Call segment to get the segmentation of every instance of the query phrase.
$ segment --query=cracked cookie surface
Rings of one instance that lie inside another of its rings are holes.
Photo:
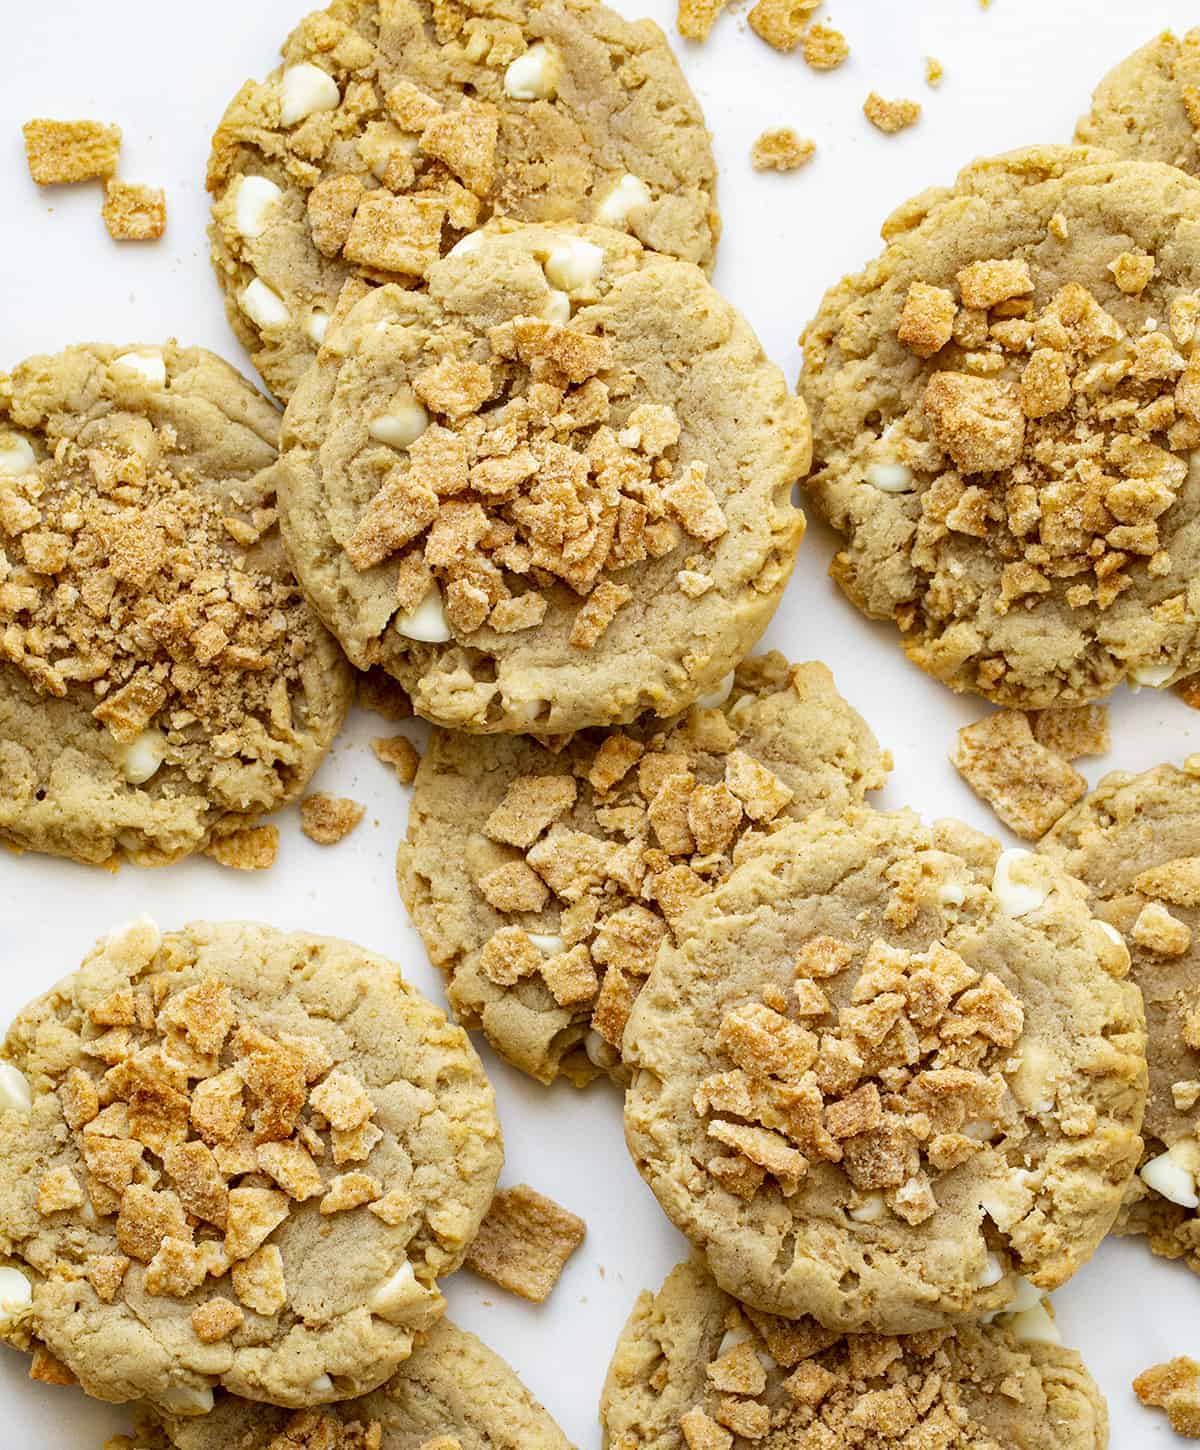
[[[649,248],[711,267],[720,226],[715,201],[716,171],[704,118],[661,30],[649,20],[629,21],[593,0],[519,0],[503,6],[423,0],[337,0],[303,20],[283,46],[284,64],[263,83],[247,82],[228,107],[214,138],[207,183],[213,195],[212,254],[231,324],[274,392],[286,402],[315,355],[343,285],[395,281],[420,287],[437,256],[495,214],[523,221],[594,221],[626,228]]]
[[[7,1261],[30,1281],[29,1304],[19,1313],[6,1306],[4,1337],[20,1347],[43,1345],[95,1396],[114,1401],[145,1398],[164,1411],[196,1415],[212,1407],[214,1386],[280,1405],[303,1407],[366,1392],[386,1379],[445,1310],[436,1280],[458,1267],[492,1197],[503,1152],[492,1091],[465,1034],[402,981],[395,965],[344,942],[246,924],[196,925],[164,935],[146,917],[102,940],[79,970],[20,1013],[5,1040],[0,1135],[0,1239]]]
[[[367,294],[338,321],[284,416],[280,493],[281,526],[302,587],[358,668],[381,665],[405,687],[417,712],[437,724],[474,733],[526,731],[552,735],[630,720],[643,711],[672,715],[715,686],[753,647],[786,585],[805,524],[790,495],[810,456],[807,415],[746,324],[692,264],[657,256],[611,228],[492,225],[431,268],[425,293],[385,285]]]
[[[925,827],[910,813],[884,814],[854,807],[840,821],[819,817],[784,828],[686,915],[635,1002],[622,1047],[632,1076],[625,1107],[626,1139],[636,1164],[671,1220],[700,1248],[721,1287],[759,1309],[789,1316],[812,1315],[833,1330],[911,1332],[965,1322],[1015,1301],[1021,1277],[1048,1293],[1088,1259],[1112,1223],[1138,1159],[1146,1086],[1144,1017],[1137,988],[1122,980],[1129,954],[1087,912],[1084,889],[1044,857],[1012,851],[953,820]]]
[[[812,409],[815,459],[809,495],[845,540],[830,572],[863,613],[897,622],[909,658],[946,684],[1018,708],[1078,704],[1101,698],[1122,682],[1162,687],[1195,671],[1200,662],[1196,576],[1200,555],[1200,357],[1194,351],[1200,306],[1200,185],[1175,169],[1077,147],[1041,147],[973,163],[949,189],[931,189],[899,208],[884,226],[885,251],[866,270],[832,287],[806,334],[801,391]]]
[[[238,373],[211,353],[171,344],[161,347],[86,346],[27,360],[0,380],[0,839],[16,846],[100,864],[122,855],[150,865],[187,855],[299,795],[322,759],[350,706],[352,675],[335,643],[301,596],[278,541],[274,477],[280,416]]]
[[[560,748],[525,737],[470,737],[434,730],[416,778],[406,841],[396,867],[402,896],[435,964],[447,975],[450,1003],[465,1026],[481,1029],[501,1055],[544,1083],[562,1074],[580,1086],[604,1071],[621,1080],[620,1044],[628,1013],[662,942],[687,906],[783,825],[821,809],[837,811],[883,785],[889,762],[863,720],[842,700],[823,664],[791,666],[777,653],[743,661],[719,705],[708,700],[674,721],[641,720],[626,728],[580,733]]]
[[[755,1445],[802,1450],[878,1450],[895,1445],[936,1447],[940,1450],[1104,1450],[1108,1443],[1108,1413],[1100,1391],[1076,1352],[1056,1344],[1022,1339],[1020,1325],[1005,1322],[909,1336],[839,1335],[807,1319],[784,1321],[750,1310],[722,1292],[699,1263],[677,1266],[657,1293],[643,1292],[620,1336],[602,1395],[601,1418],[609,1450],[716,1450]]]

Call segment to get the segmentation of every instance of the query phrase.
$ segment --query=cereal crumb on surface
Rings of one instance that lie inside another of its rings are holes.
[[[405,736],[399,734],[391,737],[383,737],[372,740],[372,749],[378,759],[394,771],[402,784],[407,785],[413,783],[420,761],[420,755],[413,743]]]
[[[680,35],[685,39],[697,42],[706,40],[725,4],[725,0],[679,0],[677,11],[677,27]]]
[[[928,86],[935,89],[940,85],[944,77],[944,66],[936,57],[928,56],[925,61],[925,79]]]
[[[1141,1405],[1165,1410],[1172,1429],[1185,1438],[1200,1438],[1200,1363],[1188,1357],[1178,1357],[1168,1362],[1151,1367],[1133,1381],[1132,1387]]]
[[[785,53],[793,50],[804,40],[808,16],[819,7],[820,0],[758,0],[747,16],[748,23],[758,36],[774,48]]]
[[[1087,790],[1086,780],[1065,760],[1036,740],[1028,718],[1019,711],[999,711],[961,729],[952,762],[968,785],[991,806],[999,818],[1023,839],[1038,840]]]
[[[872,90],[863,104],[863,111],[869,122],[877,129],[885,134],[892,135],[915,124],[920,118],[922,110],[920,103],[907,99],[887,100]]]
[[[850,47],[844,35],[835,28],[817,23],[811,26],[804,37],[802,48],[803,59],[810,68],[823,71],[838,68],[850,54]]]
[[[146,241],[159,239],[165,231],[167,215],[165,193],[162,189],[119,181],[114,178],[107,182],[105,200],[102,210],[103,219],[110,236],[116,241]]]
[[[29,1378],[38,1382],[60,1386],[71,1386],[77,1383],[76,1377],[72,1371],[47,1350],[39,1344],[34,1349],[29,1370]]]
[[[754,142],[751,152],[751,159],[754,169],[761,171],[772,170],[783,172],[798,169],[811,160],[816,150],[815,142],[807,138],[801,138],[790,126],[765,129]]]
[[[39,118],[27,122],[23,127],[26,155],[31,177],[39,185],[62,184],[109,176],[115,171],[121,142],[120,128],[93,121],[59,121]]]
[[[1060,707],[1031,712],[1029,716],[1034,738],[1047,749],[1066,760],[1106,755],[1111,747],[1111,738],[1108,707],[1103,704],[1077,707]]]
[[[300,804],[301,828],[304,834],[318,845],[334,845],[346,838],[363,819],[365,807],[353,800],[318,792],[304,798]]]
[[[279,842],[279,829],[273,825],[245,828],[212,840],[205,853],[224,866],[237,870],[250,871],[267,869],[273,865],[277,857]]]
[[[513,1293],[540,1304],[548,1297],[572,1254],[582,1242],[586,1231],[585,1221],[524,1184],[498,1191],[464,1262],[468,1267]]]

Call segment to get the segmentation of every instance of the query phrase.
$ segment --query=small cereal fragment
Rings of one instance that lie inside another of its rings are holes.
[[[1034,289],[1033,279],[1027,263],[1020,259],[985,259],[968,264],[956,274],[963,306],[972,309],[989,309],[1009,299],[1030,295]]]
[[[725,783],[733,795],[740,801],[746,816],[755,823],[773,820],[793,798],[794,793],[778,776],[742,750],[733,750],[726,759]]]
[[[870,123],[878,130],[889,135],[895,134],[915,124],[920,118],[922,109],[920,103],[907,99],[886,100],[873,90],[863,103],[863,112]]]
[[[489,980],[501,986],[510,986],[540,970],[544,958],[539,949],[523,929],[513,926],[498,929],[481,949],[479,961],[480,967]]]
[[[303,1201],[320,1193],[323,1187],[320,1171],[306,1148],[294,1139],[261,1144],[256,1151],[259,1168],[295,1201]]]
[[[794,1189],[807,1172],[809,1164],[807,1158],[790,1144],[786,1138],[774,1130],[716,1119],[708,1124],[707,1133],[713,1139],[729,1147],[776,1178],[785,1192]]]
[[[1129,934],[1134,941],[1156,955],[1171,957],[1178,957],[1186,953],[1191,942],[1191,930],[1186,923],[1175,917],[1159,902],[1151,901],[1142,909]]]
[[[307,204],[309,226],[313,242],[319,252],[326,257],[335,257],[340,253],[349,236],[355,213],[360,202],[367,190],[356,176],[344,174],[323,179],[309,192]]]
[[[344,247],[345,259],[376,270],[423,277],[428,268],[440,255],[441,232],[445,214],[444,204],[431,198],[395,196],[382,187],[363,196],[357,206]]]
[[[532,628],[540,624],[546,613],[547,603],[546,597],[533,589],[520,594],[497,602],[493,607],[487,623],[499,633],[513,633]]]
[[[689,535],[707,542],[712,542],[726,533],[728,526],[723,512],[714,494],[706,482],[707,466],[700,462],[693,462],[664,490],[663,497],[668,509]]]
[[[500,114],[494,105],[466,98],[457,109],[442,112],[429,120],[420,138],[420,149],[426,155],[441,161],[476,195],[485,196],[490,191],[494,176]]]
[[[280,838],[278,828],[272,825],[245,828],[217,838],[211,842],[205,853],[220,864],[236,870],[249,871],[268,869],[275,863]]]
[[[733,1439],[731,1432],[718,1424],[699,1407],[695,1407],[684,1414],[680,1420],[680,1427],[688,1450],[731,1450]]]
[[[521,1297],[540,1303],[548,1297],[566,1264],[585,1236],[586,1222],[526,1185],[498,1191],[464,1262],[477,1273]]]
[[[218,1296],[194,1308],[190,1317],[192,1326],[198,1338],[205,1344],[215,1343],[226,1338],[244,1323],[245,1315],[242,1309],[226,1298]]]
[[[61,1386],[69,1386],[77,1383],[76,1375],[39,1343],[33,1351],[29,1373],[29,1378],[39,1382]]]
[[[569,636],[569,642],[574,648],[591,649],[609,627],[619,611],[632,597],[631,588],[604,579],[596,588],[577,612]]]
[[[1172,1429],[1185,1438],[1200,1438],[1200,1363],[1187,1357],[1179,1357],[1171,1361],[1150,1368],[1134,1379],[1132,1387],[1139,1401],[1145,1406],[1165,1410]]]
[[[540,968],[542,976],[556,1001],[561,1007],[592,1001],[598,992],[599,982],[588,947],[582,943],[544,959]]]
[[[165,195],[163,189],[122,182],[114,178],[107,181],[102,215],[109,234],[115,241],[146,241],[159,239],[165,231],[167,217]]]
[[[352,1171],[335,1176],[330,1182],[328,1190],[319,1205],[320,1213],[326,1216],[353,1209],[381,1197],[380,1184],[371,1176],[360,1171]]]
[[[1111,741],[1108,709],[1103,704],[1077,707],[1056,707],[1030,713],[1030,721],[1034,737],[1044,747],[1066,760],[1106,755],[1111,747]]]
[[[754,169],[761,171],[770,170],[784,172],[798,169],[811,160],[816,150],[815,142],[810,139],[800,137],[792,127],[778,127],[764,130],[754,143],[751,152],[751,159]]]
[[[395,1227],[416,1213],[416,1202],[408,1193],[398,1189],[391,1189],[380,1198],[369,1205],[369,1211],[387,1225]]]
[[[1193,856],[1176,858],[1141,872],[1134,880],[1133,885],[1135,890],[1148,897],[1174,905],[1190,907],[1200,906],[1200,857]]]
[[[770,1408],[765,1404],[751,1400],[743,1400],[724,1396],[719,1402],[716,1411],[716,1418],[737,1435],[750,1440],[758,1440],[765,1437],[770,1427]]]
[[[22,126],[30,175],[38,185],[71,183],[112,175],[116,168],[122,133],[118,127],[87,120],[68,122],[36,118]]]
[[[932,88],[937,88],[941,83],[944,77],[944,65],[937,59],[931,56],[925,59],[925,81]]]
[[[420,761],[420,756],[415,746],[406,736],[399,734],[391,737],[380,737],[372,740],[372,749],[378,759],[393,770],[402,784],[407,785],[411,784],[415,778]]]
[[[277,1314],[287,1301],[281,1251],[276,1244],[266,1244],[243,1260],[234,1262],[231,1268],[231,1279],[234,1290],[240,1302],[255,1313],[270,1316]]]
[[[685,39],[697,42],[706,40],[715,22],[725,5],[725,0],[679,0],[677,12],[677,27],[680,35]]]
[[[340,1131],[347,1131],[358,1127],[374,1114],[375,1106],[370,1095],[358,1078],[338,1068],[331,1073],[311,1092],[309,1100],[311,1106],[329,1120],[332,1127]]]
[[[597,752],[588,775],[589,782],[597,793],[604,794],[624,779],[629,771],[641,758],[644,752],[644,746],[623,733],[617,732],[605,738]]]
[[[1108,266],[1119,289],[1127,295],[1139,295],[1152,279],[1155,269],[1155,261],[1152,256],[1124,251],[1117,256]]]
[[[125,1255],[98,1255],[87,1259],[86,1276],[102,1303],[113,1303],[131,1261]]]
[[[316,844],[326,846],[336,844],[345,839],[362,821],[366,807],[351,799],[337,797],[318,791],[304,798],[300,804],[301,828],[304,834]]]
[[[47,1172],[40,1181],[36,1198],[37,1212],[46,1215],[80,1206],[83,1202],[83,1192],[72,1171],[65,1166]]]
[[[802,51],[803,59],[810,68],[822,71],[835,69],[846,60],[850,52],[850,47],[844,35],[838,29],[815,22],[804,36]]]
[[[747,16],[748,22],[757,35],[774,48],[785,53],[794,50],[803,40],[808,16],[818,7],[819,0],[759,0]]]
[[[923,397],[922,406],[937,441],[964,473],[998,471],[1014,467],[1020,458],[1025,436],[1025,418],[1017,388],[1013,385],[951,371],[938,371],[928,380]]]
[[[523,860],[512,860],[482,875],[478,881],[479,888],[486,900],[498,911],[504,913],[541,911],[548,899],[549,890],[540,877]]]
[[[743,1341],[710,1363],[706,1369],[706,1377],[716,1390],[726,1393],[756,1396],[762,1393],[766,1384],[766,1373],[750,1341]]]
[[[939,351],[952,338],[957,306],[952,293],[946,289],[915,281],[910,285],[901,314],[897,332],[897,339],[919,357],[927,358]]]
[[[273,1230],[289,1216],[289,1201],[284,1193],[271,1189],[239,1187],[230,1190],[229,1195],[225,1247],[230,1260],[236,1261],[247,1258],[258,1249]]]
[[[1038,840],[1087,790],[1086,780],[1063,759],[1035,740],[1028,718],[1020,712],[1000,711],[960,730],[952,763],[975,793],[989,803],[999,818],[1025,840]]]
[[[573,776],[556,776],[521,776],[512,782],[498,806],[492,811],[483,827],[484,834],[494,841],[526,849],[576,802],[577,786]]]

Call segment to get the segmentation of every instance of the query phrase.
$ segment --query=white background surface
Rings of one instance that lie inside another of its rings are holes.
[[[999,0],[985,13],[974,0],[834,0],[822,14],[848,34],[853,54],[842,70],[826,76],[768,50],[735,14],[723,16],[705,48],[686,46],[674,33],[671,0],[616,0],[628,14],[650,13],[670,32],[716,136],[725,231],[715,282],[748,316],[790,381],[798,371],[797,335],[827,285],[876,254],[878,225],[896,204],[977,156],[1029,143],[1065,140],[1101,72],[1168,22],[1181,30],[1198,18],[1193,4],[1103,0]],[[226,103],[247,75],[264,75],[305,0],[210,0],[186,5],[147,0],[0,0],[4,57],[0,104],[0,366],[78,341],[155,342],[169,335],[211,347],[251,371],[227,328],[207,259],[203,179],[209,137]],[[368,739],[391,729],[376,717],[355,715],[315,784],[367,802],[368,819],[346,843],[324,852],[300,836],[294,809],[283,815],[280,859],[272,872],[244,878],[203,859],[153,873],[125,867],[116,877],[62,862],[0,854],[0,1020],[74,967],[95,936],[144,910],[169,928],[190,919],[243,917],[348,937],[392,956],[437,1001],[442,990],[393,887],[392,860],[406,821],[407,794],[369,752]],[[540,1088],[484,1051],[499,1097],[507,1144],[506,1182],[528,1181],[587,1218],[589,1236],[546,1306],[524,1305],[463,1272],[446,1286],[453,1316],[505,1355],[580,1447],[599,1446],[595,1406],[613,1344],[638,1290],[657,1286],[684,1249],[625,1156],[617,1094],[598,1082],[587,1094]],[[955,728],[983,713],[979,701],[956,699],[904,661],[891,628],[866,623],[825,578],[832,537],[813,523],[790,588],[765,642],[800,660],[820,657],[895,756],[896,770],[881,802],[998,827],[946,763]],[[1154,1260],[1138,1243],[1111,1241],[1055,1301],[1066,1339],[1081,1348],[1111,1402],[1114,1450],[1177,1444],[1162,1417],[1139,1409],[1128,1387],[1135,1372],[1175,1354],[1199,1351],[1200,1282],[1183,1267]],[[167,188],[171,222],[162,243],[113,245],[102,228],[98,185],[39,193],[24,170],[19,125],[31,116],[97,117],[123,126],[122,175]],[[90,1448],[124,1426],[121,1411],[88,1403],[77,1392],[30,1384],[24,1358],[0,1349],[0,1446]],[[1200,718],[1172,697],[1146,692],[1113,700],[1114,753],[1085,767],[1093,779],[1109,768],[1141,769],[1200,749]],[[818,158],[800,174],[760,177],[749,169],[748,147],[763,127],[785,123],[818,141]],[[926,114],[917,129],[885,139],[868,127],[859,109],[868,90],[922,99]],[[923,56],[941,58],[947,77],[937,93],[923,85]]]

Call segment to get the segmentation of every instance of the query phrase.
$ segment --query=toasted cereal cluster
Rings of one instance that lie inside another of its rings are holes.
[[[585,1221],[525,1184],[497,1192],[464,1261],[474,1272],[533,1302],[544,1302],[555,1285],[567,1262],[585,1238]]]
[[[120,128],[88,120],[68,122],[37,118],[25,124],[23,130],[27,160],[31,176],[38,185],[68,184],[111,175],[116,169],[121,143]]]
[[[865,100],[863,106],[864,115],[876,129],[887,135],[893,135],[915,124],[920,118],[922,111],[920,103],[907,99],[886,99],[873,90]]]
[[[1167,1363],[1154,1366],[1140,1374],[1133,1382],[1133,1389],[1140,1403],[1147,1407],[1164,1409],[1170,1425],[1177,1434],[1189,1438],[1200,1438],[1200,1364],[1188,1357],[1179,1357]]]
[[[382,1426],[378,1420],[362,1421],[311,1409],[299,1411],[289,1419],[282,1431],[265,1445],[264,1450],[382,1450]],[[449,1450],[459,1443],[446,1438],[444,1442],[430,1441],[416,1450],[429,1450],[430,1445]]]
[[[752,164],[756,170],[791,171],[805,165],[815,155],[816,145],[811,139],[801,138],[791,127],[766,129],[754,142],[751,153]]]
[[[959,730],[957,746],[951,761],[970,786],[992,806],[999,818],[1017,834],[1028,840],[1037,840],[1087,791],[1087,780],[1069,764],[1068,759],[1039,740],[1028,715],[1017,711],[999,711]],[[1046,723],[1039,729],[1055,738],[1055,725]],[[1071,715],[1073,711],[1042,711],[1047,716]],[[1069,727],[1059,726],[1069,734],[1063,743],[1070,749]],[[1081,742],[1087,746],[1095,743],[1090,736]]]

